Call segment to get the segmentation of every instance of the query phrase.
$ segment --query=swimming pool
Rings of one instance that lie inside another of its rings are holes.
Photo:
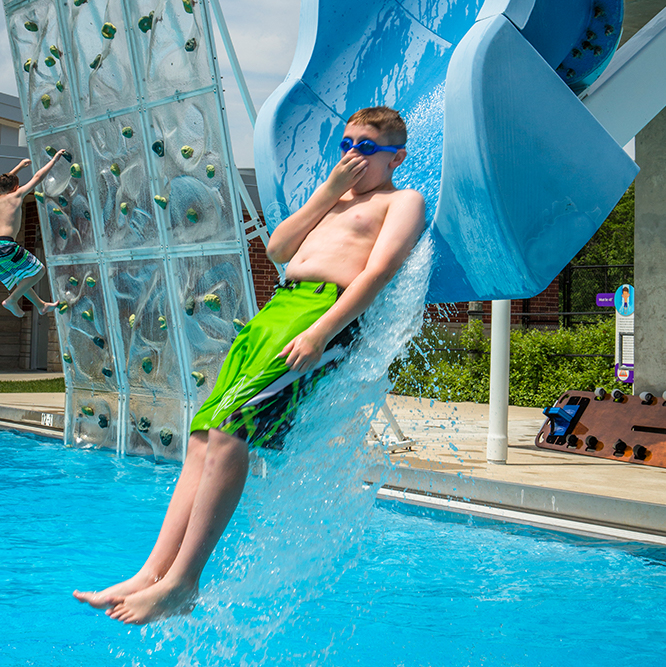
[[[388,503],[373,503],[368,491],[360,491],[354,510],[357,515],[348,532],[337,521],[346,510],[333,508],[315,531],[324,549],[316,555],[294,529],[285,537],[279,520],[262,533],[255,518],[267,509],[261,505],[267,481],[252,477],[234,523],[203,575],[203,601],[191,617],[161,623],[144,630],[120,625],[76,602],[70,595],[75,587],[100,587],[131,573],[149,553],[179,469],[173,464],[156,465],[143,459],[118,459],[108,453],[76,450],[31,436],[0,431],[0,522],[5,546],[0,567],[0,665],[116,666],[181,665],[259,665],[506,666],[578,665],[608,667],[662,665],[666,644],[666,549],[567,537],[554,533]],[[272,555],[255,543],[273,541],[277,545]],[[305,575],[297,582],[290,568]]]

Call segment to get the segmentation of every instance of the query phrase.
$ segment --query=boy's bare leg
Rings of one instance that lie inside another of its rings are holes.
[[[54,311],[59,304],[59,301],[51,302],[46,302],[36,293],[32,287],[25,291],[25,297],[35,305],[40,315],[45,315],[49,312]]]
[[[212,428],[209,432],[208,445],[203,470],[185,534],[177,555],[165,576],[152,586],[130,595],[117,597],[115,606],[105,612],[112,618],[128,623],[143,624],[159,618],[189,611],[193,608],[198,589],[199,578],[204,567],[236,508],[243,490],[248,470],[248,446],[244,441]]]
[[[14,315],[19,318],[23,317],[25,313],[18,304],[20,298],[25,295],[27,291],[31,289],[45,274],[46,270],[43,268],[34,276],[26,277],[18,283],[8,297],[1,304]],[[42,304],[45,304],[33,291],[32,291]]]
[[[172,497],[159,535],[151,553],[142,568],[131,578],[98,592],[94,591],[82,592],[75,590],[73,594],[80,601],[99,609],[111,607],[117,599],[151,586],[164,577],[175,559],[185,534],[204,466],[208,437],[207,431],[196,431],[190,436],[186,459]]]

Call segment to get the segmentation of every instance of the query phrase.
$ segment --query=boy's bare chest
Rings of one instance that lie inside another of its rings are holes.
[[[330,234],[375,239],[381,230],[385,215],[384,207],[369,202],[350,205],[341,204],[337,205],[330,211],[313,231],[327,236]]]

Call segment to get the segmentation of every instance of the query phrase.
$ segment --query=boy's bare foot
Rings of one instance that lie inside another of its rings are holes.
[[[42,306],[39,310],[40,315],[45,315],[50,312],[54,311],[57,306],[59,305],[59,301],[55,301],[57,302],[45,302],[43,308]]]
[[[102,591],[80,591],[76,590],[72,593],[76,599],[83,603],[87,603],[97,609],[108,609],[116,605],[119,601],[132,594],[145,589],[155,584],[156,580],[138,573],[134,577],[107,588]]]
[[[196,604],[195,600],[198,593],[198,588],[174,586],[166,580],[162,580],[155,585],[123,598],[117,598],[117,604],[105,612],[109,617],[127,624],[133,624],[142,625],[158,619],[179,614],[190,614]]]
[[[22,318],[26,313],[19,307],[17,302],[7,299],[2,302],[2,306],[11,312],[15,317]]]

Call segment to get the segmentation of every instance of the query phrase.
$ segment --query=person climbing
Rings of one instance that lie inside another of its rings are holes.
[[[65,151],[60,149],[46,165],[36,172],[26,185],[20,187],[17,172],[31,165],[31,160],[24,159],[8,173],[0,175],[0,280],[10,292],[9,296],[2,302],[2,306],[9,310],[15,316],[21,318],[26,314],[19,306],[19,299],[25,295],[36,307],[40,315],[44,315],[58,307],[58,302],[46,302],[39,297],[33,288],[47,272],[44,265],[33,255],[15,241],[21,225],[23,200],[37,184],[45,178]]]
[[[301,209],[283,221],[272,234],[266,252],[275,263],[288,263],[285,280],[279,285],[272,300],[241,330],[226,357],[212,395],[206,400],[192,422],[186,458],[155,546],[141,569],[133,577],[99,592],[73,592],[76,598],[125,623],[143,624],[159,618],[189,611],[194,607],[201,572],[232,516],[241,497],[248,470],[248,449],[254,446],[279,448],[301,399],[334,362],[328,357],[338,354],[331,348],[349,345],[354,333],[354,321],[364,312],[405,261],[425,227],[423,197],[413,189],[397,190],[392,181],[393,171],[406,159],[406,126],[398,112],[385,106],[359,110],[349,118],[341,144],[342,158]]]

